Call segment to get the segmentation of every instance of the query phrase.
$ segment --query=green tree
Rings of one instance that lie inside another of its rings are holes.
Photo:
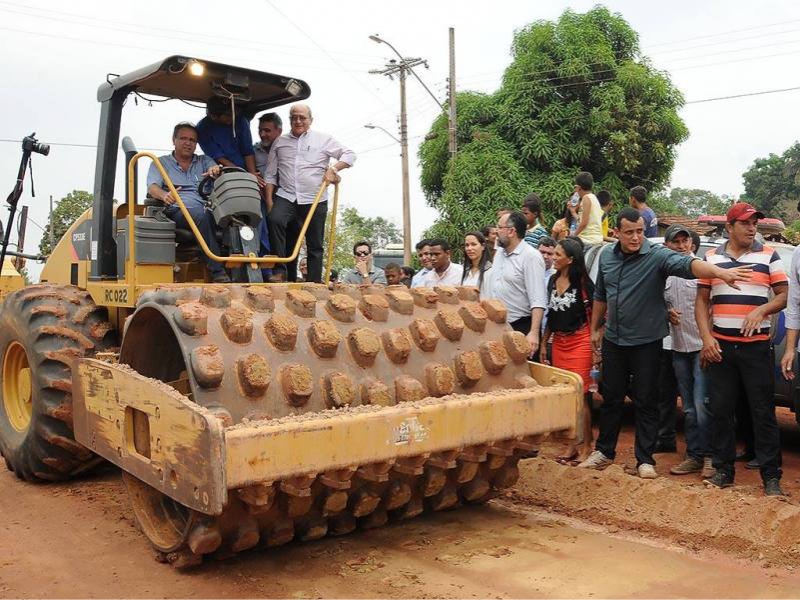
[[[639,50],[638,36],[621,16],[599,6],[582,15],[567,9],[556,22],[537,21],[516,32],[511,47],[512,61],[505,71],[501,86],[494,94],[458,93],[458,152],[454,160],[447,153],[447,118],[441,114],[433,123],[427,140],[420,146],[421,181],[428,203],[439,211],[440,218],[429,231],[456,241],[459,233],[494,222],[496,209],[506,205],[519,206],[526,194],[534,190],[543,199],[546,219],[550,223],[563,212],[564,202],[572,192],[575,173],[584,170],[594,173],[597,189],[608,189],[615,198],[627,198],[628,188],[641,184],[655,191],[667,182],[675,160],[675,146],[687,138],[688,130],[676,112],[685,101],[664,72],[656,71]]]
[[[771,153],[768,157],[756,159],[749,169],[743,173],[745,192],[743,198],[759,208],[769,216],[774,217],[792,219],[795,213],[795,208],[800,197],[800,141],[789,148],[781,156]]]
[[[48,255],[52,252],[53,248],[63,236],[76,219],[92,206],[93,198],[93,194],[86,191],[78,190],[74,190],[58,201],[48,220],[48,225],[39,245],[39,250],[41,254]],[[50,241],[49,234],[51,220],[53,224],[54,240]]]
[[[354,207],[341,207],[337,214],[336,233],[334,248],[333,269],[341,270],[354,267],[353,246],[358,241],[365,240],[369,242],[375,250],[391,243],[402,243],[402,236],[396,224],[382,217],[369,218],[360,215]]]
[[[31,284],[34,282],[32,282],[26,266],[23,266],[18,272],[22,277],[24,281],[26,286]]]
[[[701,189],[690,189],[677,187],[670,190],[668,197],[673,212],[662,211],[666,214],[684,215],[690,217],[698,217],[702,215],[714,215],[725,214],[733,202],[729,195],[718,195],[710,191]]]

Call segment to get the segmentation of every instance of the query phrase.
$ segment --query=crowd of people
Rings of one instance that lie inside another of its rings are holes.
[[[655,454],[676,451],[675,430],[677,398],[681,397],[686,443],[686,457],[669,471],[675,475],[698,474],[707,485],[723,488],[733,485],[736,461],[749,460],[748,466],[760,469],[766,495],[782,495],[780,449],[773,397],[773,362],[770,338],[770,316],[785,308],[789,296],[787,352],[782,364],[786,378],[794,377],[796,348],[800,332],[800,258],[794,260],[788,277],[777,252],[756,239],[757,222],[765,216],[747,203],[735,203],[726,214],[727,239],[702,259],[697,258],[700,235],[681,224],[666,228],[663,246],[648,239],[658,235],[656,214],[647,204],[647,190],[639,185],[630,190],[628,205],[619,211],[612,228],[607,221],[612,202],[609,192],[593,193],[592,175],[582,172],[575,177],[575,193],[566,203],[565,212],[549,232],[543,222],[540,197],[531,193],[518,207],[499,210],[496,223],[463,235],[463,265],[453,263],[451,246],[443,239],[422,240],[415,246],[421,267],[416,273],[396,264],[386,265],[386,283],[420,287],[463,284],[479,288],[482,297],[501,299],[508,308],[508,325],[526,335],[532,348],[532,359],[574,372],[584,380],[585,402],[582,444],[565,449],[558,460],[584,468],[603,469],[614,462],[626,397],[634,401],[636,473],[645,480],[657,477]],[[613,241],[599,256],[595,282],[589,276],[584,257],[589,246]],[[592,402],[595,389],[601,394],[597,441],[593,441]],[[737,455],[736,434],[744,420],[753,440]],[[353,249],[370,249],[362,242]]]
[[[773,353],[770,337],[770,317],[787,307],[787,350],[780,363],[786,379],[794,378],[800,323],[800,258],[796,250],[788,276],[777,252],[757,239],[757,222],[765,216],[747,203],[735,203],[727,213],[727,240],[699,260],[695,255],[700,243],[696,233],[678,224],[665,229],[663,246],[648,239],[658,234],[656,213],[647,205],[647,189],[636,185],[610,227],[611,194],[603,189],[596,194],[591,173],[577,173],[572,196],[565,202],[563,214],[547,232],[539,196],[530,193],[517,208],[500,209],[495,223],[464,234],[460,250],[464,264],[453,261],[453,249],[446,239],[424,239],[415,246],[421,269],[390,262],[382,269],[374,265],[372,243],[362,239],[352,247],[355,267],[342,275],[342,283],[404,285],[411,287],[474,286],[483,298],[495,298],[505,302],[509,327],[527,336],[533,359],[575,372],[584,380],[585,404],[582,447],[568,448],[560,458],[580,467],[602,469],[614,462],[626,396],[634,400],[636,471],[644,480],[656,477],[654,454],[675,451],[675,405],[680,394],[686,433],[686,457],[670,471],[676,475],[698,473],[708,485],[724,488],[733,484],[737,459],[760,470],[766,494],[781,495],[781,454],[773,397]],[[212,252],[219,253],[213,221],[195,187],[204,176],[218,177],[222,168],[235,166],[253,174],[263,194],[262,253],[289,256],[322,181],[338,183],[341,171],[354,165],[355,154],[330,136],[310,129],[313,120],[310,107],[298,103],[289,110],[291,130],[283,135],[281,118],[274,112],[259,117],[259,143],[253,144],[247,120],[220,98],[210,98],[206,117],[197,124],[181,122],[173,128],[173,152],[159,159]],[[323,196],[305,234],[307,255],[302,266],[303,281],[322,281],[323,236],[327,204]],[[148,175],[148,194],[166,205],[165,214],[179,226],[188,227],[159,171],[152,165]],[[590,279],[584,259],[588,247],[613,241],[613,246],[600,253],[596,279]],[[592,445],[592,394],[598,383],[602,399],[597,442]],[[297,264],[278,266],[269,276],[272,281],[297,281]],[[736,432],[746,420],[750,441],[742,454],[736,453]],[[213,282],[231,281],[219,263],[207,261]],[[206,155],[194,154],[199,143]]]

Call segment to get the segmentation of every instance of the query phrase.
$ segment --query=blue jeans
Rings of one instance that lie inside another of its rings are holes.
[[[672,356],[674,369],[683,405],[685,434],[688,457],[701,460],[712,455],[711,444],[711,414],[706,402],[706,376],[700,365],[700,351],[686,353],[673,351]]]

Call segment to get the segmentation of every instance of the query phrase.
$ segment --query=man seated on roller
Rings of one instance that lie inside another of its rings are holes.
[[[203,201],[196,188],[206,175],[217,178],[222,170],[210,157],[195,154],[198,137],[197,129],[192,123],[181,122],[174,127],[172,139],[174,150],[171,154],[161,156],[159,160],[179,194],[181,199],[192,217],[199,231],[212,253],[219,255],[220,250],[215,233],[217,228],[212,216],[206,209]],[[177,228],[189,230],[190,227],[155,164],[151,164],[147,175],[148,195],[166,204],[165,215],[176,223]],[[205,257],[213,283],[227,283],[231,281],[222,264]]]

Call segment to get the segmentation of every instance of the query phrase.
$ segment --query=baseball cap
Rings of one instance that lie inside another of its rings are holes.
[[[745,221],[755,215],[758,219],[762,219],[766,216],[750,204],[743,202],[737,202],[728,211],[726,215],[726,219],[729,223],[735,221]]]
[[[681,234],[685,234],[686,236],[691,237],[691,232],[686,226],[676,223],[671,225],[665,230],[664,237],[665,241],[670,242],[674,240],[677,235]]]

